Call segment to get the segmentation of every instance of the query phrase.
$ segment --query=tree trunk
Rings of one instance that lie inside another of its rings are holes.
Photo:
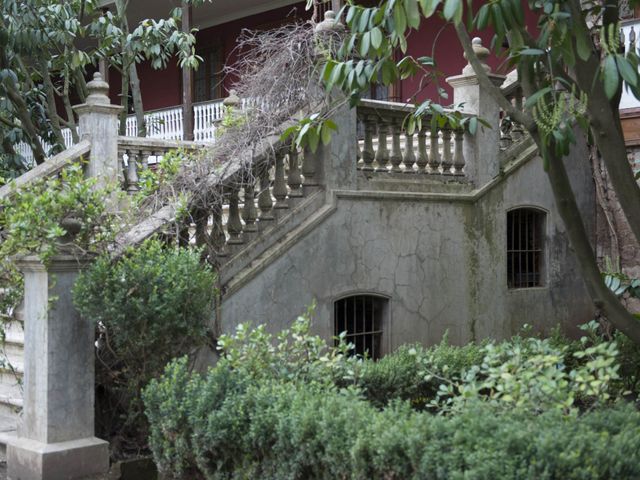
[[[128,97],[129,93],[129,76],[128,69],[124,68],[122,69],[121,76],[122,81],[121,86],[121,104],[123,109],[120,115],[120,122],[119,135],[126,136],[126,131],[128,112],[129,101]]]
[[[67,126],[71,131],[73,142],[74,144],[79,142],[79,137],[77,129],[77,126],[69,95],[69,79],[66,75],[64,79],[63,94],[62,98],[65,110],[67,117]]]
[[[640,323],[622,304],[611,290],[605,285],[586,231],[562,158],[557,157],[549,152],[549,167],[547,173],[559,213],[564,223],[570,242],[575,254],[588,291],[595,304],[612,324],[636,343],[640,345]],[[536,142],[540,148],[540,139],[536,137]]]
[[[137,71],[137,64],[133,61],[132,61],[129,68],[129,75],[131,91],[132,95],[135,114],[137,122],[137,136],[142,137],[146,137],[147,133],[141,92],[140,83]]]
[[[66,147],[64,139],[62,135],[60,123],[58,115],[53,83],[51,81],[48,63],[48,59],[43,59],[41,62],[41,67],[45,93],[46,95],[46,100],[47,112],[52,128],[55,139],[61,150],[64,150]]]

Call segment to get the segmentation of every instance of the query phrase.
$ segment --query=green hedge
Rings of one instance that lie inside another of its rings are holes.
[[[228,479],[232,478],[289,479],[547,479],[640,479],[640,413],[624,403],[579,415],[566,415],[554,409],[535,416],[524,410],[498,411],[491,404],[479,402],[454,415],[440,416],[414,410],[405,402],[394,402],[382,411],[363,399],[355,389],[336,389],[313,383],[285,383],[267,379],[257,382],[224,364],[210,371],[206,377],[190,376],[185,360],[170,364],[163,379],[151,383],[143,395],[152,427],[151,446],[160,469],[187,478]]]

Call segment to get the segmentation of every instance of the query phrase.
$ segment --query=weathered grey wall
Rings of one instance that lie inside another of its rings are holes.
[[[592,306],[585,290],[555,207],[541,159],[533,158],[498,184],[476,202],[471,202],[465,197],[403,193],[400,179],[395,192],[381,194],[374,183],[362,177],[358,180],[359,189],[346,190],[344,181],[334,193],[337,209],[332,215],[246,284],[223,301],[221,311],[221,327],[230,332],[239,322],[265,323],[272,332],[284,328],[315,299],[317,303],[314,330],[329,339],[333,334],[333,301],[348,294],[369,292],[389,296],[390,306],[384,341],[387,350],[408,342],[434,344],[448,331],[451,342],[460,343],[483,337],[502,338],[516,333],[525,322],[545,331],[560,323],[569,331],[575,324],[592,318]],[[519,206],[533,206],[547,210],[546,239],[546,279],[543,287],[508,291],[506,281],[506,211]],[[576,149],[568,165],[579,193],[579,203],[588,220],[593,218],[594,204],[589,164],[581,149]],[[448,190],[459,192],[465,186],[455,185]]]

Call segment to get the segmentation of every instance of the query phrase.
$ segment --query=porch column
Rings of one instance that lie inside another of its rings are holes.
[[[499,127],[500,117],[500,109],[498,105],[479,83],[478,78],[470,64],[463,68],[461,75],[447,78],[446,81],[453,87],[455,104],[464,103],[463,108],[465,112],[474,114],[490,123],[491,128],[479,126],[474,136],[466,133],[463,144],[463,151],[466,161],[465,170],[468,177],[472,179],[476,187],[481,187],[498,175],[500,170],[499,159],[500,131]],[[491,52],[481,44],[481,39],[476,37],[472,43],[474,51],[494,84],[498,86],[502,84],[506,77],[501,75],[492,74],[490,67],[484,62]]]
[[[46,266],[35,256],[22,257],[16,262],[24,275],[25,291],[24,403],[22,420],[18,428],[17,437],[9,441],[7,448],[8,478],[15,480],[37,480],[78,479],[106,473],[109,467],[108,442],[94,437],[94,357],[95,327],[90,320],[82,319],[72,303],[71,289],[80,270],[89,262],[90,258],[78,252],[67,251],[54,256]]]
[[[194,123],[193,100],[193,70],[185,66],[182,69],[182,92],[183,126],[183,139],[189,141],[194,141]],[[184,0],[182,2],[182,31],[187,33],[191,31],[192,25],[192,6]]]

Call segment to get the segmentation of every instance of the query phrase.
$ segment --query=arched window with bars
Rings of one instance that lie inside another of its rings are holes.
[[[367,357],[375,360],[380,358],[384,353],[385,320],[388,314],[388,298],[378,295],[359,294],[341,298],[334,303],[334,331],[336,338],[345,331],[346,341],[354,345],[353,354]]]

